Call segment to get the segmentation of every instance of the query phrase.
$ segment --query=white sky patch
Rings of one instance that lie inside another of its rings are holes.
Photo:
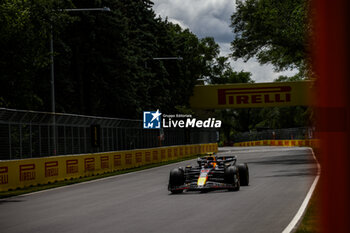
[[[238,61],[231,60],[231,64],[235,71],[248,71],[252,73],[252,77],[251,77],[256,83],[267,82],[271,82],[278,78],[278,77],[282,75],[285,76],[292,76],[294,75],[298,72],[294,70],[291,71],[289,70],[281,72],[274,72],[273,70],[273,66],[271,65],[260,65],[256,59],[250,59],[249,61],[245,62],[241,59],[236,60]]]
[[[182,27],[188,29],[200,38],[209,37],[214,37],[215,41],[220,45],[221,51],[220,55],[227,56],[230,52],[230,44],[233,40],[234,36],[232,30],[229,25],[231,16],[235,10],[235,0],[154,0],[153,10],[164,19],[167,17],[170,22],[177,23]],[[297,71],[273,72],[273,65],[260,65],[255,59],[251,59],[245,63],[241,60],[233,61],[231,63],[235,71],[239,71],[243,70],[252,73],[252,79],[258,82],[270,82],[282,75],[292,76],[297,73]]]
[[[254,81],[258,83],[265,82],[271,82],[276,79],[281,75],[288,76],[292,76],[296,74],[298,70],[289,70],[281,72],[274,72],[273,67],[271,64],[264,65],[260,65],[260,63],[255,59],[253,58],[248,61],[244,63],[243,59],[238,59],[236,62],[234,59],[230,59],[231,66],[232,66],[235,71],[247,71],[252,73],[252,77],[251,77]],[[231,53],[230,48],[230,43],[220,43],[220,55],[222,56],[226,56],[230,54]]]
[[[175,19],[170,19],[169,17],[168,21],[172,22],[172,23],[180,25],[182,29],[189,29],[191,28],[182,21]]]

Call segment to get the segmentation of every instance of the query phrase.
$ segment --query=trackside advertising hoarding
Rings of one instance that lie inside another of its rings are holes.
[[[306,139],[304,140],[266,140],[250,141],[234,143],[234,146],[241,146],[245,147],[250,146],[284,146],[291,147],[298,146],[305,147],[303,146],[315,148],[320,148],[320,141],[317,139]]]
[[[174,160],[208,152],[218,152],[218,147],[217,143],[209,143],[207,144],[183,145],[175,146],[130,150],[78,155],[69,155],[17,160],[0,161],[0,191],[6,191],[12,189],[20,188],[68,179],[89,176],[137,167],[144,165]]]
[[[195,86],[193,95],[190,100],[191,108],[204,109],[233,108],[255,108],[264,107],[287,106],[291,106],[310,105],[310,98],[309,96],[313,89],[313,82],[309,81],[301,81],[297,82],[285,82],[246,84],[235,84],[213,85],[207,85]]]

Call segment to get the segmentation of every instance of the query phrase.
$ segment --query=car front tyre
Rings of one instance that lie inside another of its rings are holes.
[[[245,164],[239,164],[238,167],[240,179],[240,185],[244,186],[248,186],[249,184],[249,169],[247,163],[243,163]]]

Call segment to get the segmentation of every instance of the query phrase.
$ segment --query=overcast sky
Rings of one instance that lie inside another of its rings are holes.
[[[220,45],[221,51],[221,55],[227,56],[230,52],[230,43],[234,37],[232,30],[229,26],[230,24],[230,18],[235,9],[235,0],[153,0],[154,4],[153,8],[156,14],[160,15],[164,20],[167,16],[169,21],[180,24],[183,28],[187,28],[200,38],[207,37],[214,37],[215,41]],[[233,61],[231,63],[235,71],[239,71],[244,70],[252,73],[252,79],[258,82],[270,82],[277,78],[280,75],[286,75],[290,76],[296,73],[293,71],[288,71],[279,73],[275,73],[271,65],[267,65],[261,66],[254,58],[245,63],[241,60]]]

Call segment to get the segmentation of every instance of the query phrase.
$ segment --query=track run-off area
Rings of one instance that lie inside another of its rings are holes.
[[[121,233],[149,232],[170,233],[176,232],[207,233],[235,232],[240,233],[264,232],[269,233],[281,233],[290,223],[299,210],[315,179],[318,169],[310,148],[302,147],[225,147],[219,149],[219,154],[233,154],[237,156],[239,163],[248,162],[250,177],[250,185],[241,187],[240,191],[235,192],[223,191],[216,191],[204,193],[196,192],[186,192],[176,195],[171,195],[167,189],[170,168],[191,164],[195,165],[197,160],[192,160],[126,174],[24,195],[0,200],[0,233],[18,232],[35,233],[41,232],[74,233],[100,232]]]

